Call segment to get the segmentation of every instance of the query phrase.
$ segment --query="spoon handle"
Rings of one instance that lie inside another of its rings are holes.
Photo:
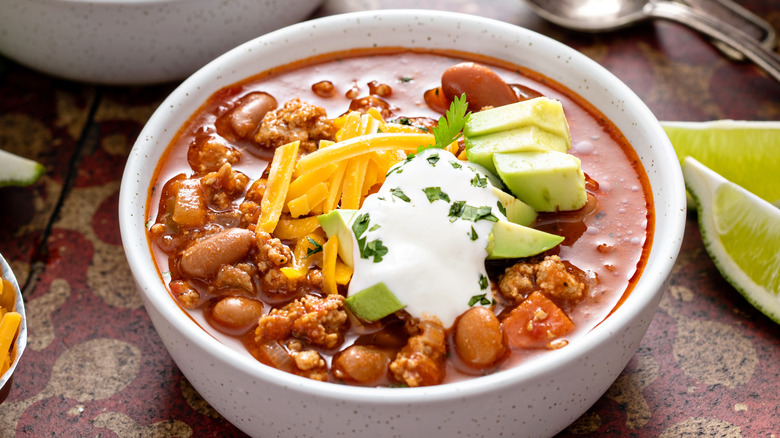
[[[777,35],[774,29],[768,22],[731,0],[675,0],[723,21],[740,30],[747,35],[759,41],[759,43],[770,51],[774,49],[776,45]],[[729,58],[739,61],[745,60],[745,56],[721,41],[714,41],[714,45]]]
[[[699,11],[683,4],[666,0],[653,0],[646,5],[645,13],[650,16],[672,20],[687,25],[696,30],[725,43],[742,53],[747,58],[763,69],[780,83],[780,56],[763,46],[755,39],[750,37],[740,30]]]

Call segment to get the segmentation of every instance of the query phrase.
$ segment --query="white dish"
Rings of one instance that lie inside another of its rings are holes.
[[[15,311],[22,315],[22,322],[16,342],[17,346],[17,354],[14,361],[9,368],[0,378],[0,392],[11,378],[27,345],[27,335],[26,316],[23,299],[17,280],[9,265],[3,256],[0,254],[0,265],[2,268],[2,277],[11,282],[16,291],[16,302]]]
[[[252,436],[528,436],[539,437],[554,435],[578,418],[606,391],[633,355],[655,313],[681,245],[686,215],[686,199],[679,163],[660,124],[646,106],[625,84],[589,58],[543,35],[505,23],[472,16],[435,11],[399,10],[348,14],[311,21],[276,31],[235,48],[195,73],[170,95],[146,125],[130,155],[120,189],[120,226],[126,254],[142,299],[167,349],[190,382],[210,404],[228,420]],[[193,323],[170,296],[159,277],[146,236],[144,211],[156,163],[179,128],[213,91],[273,67],[318,54],[373,45],[454,49],[502,59],[533,69],[577,92],[614,122],[633,145],[647,171],[655,202],[656,234],[646,266],[632,293],[611,316],[577,341],[510,370],[462,382],[422,388],[364,388],[316,382],[263,366],[247,355],[223,345]]]
[[[156,83],[184,78],[218,55],[239,44],[268,32],[307,18],[323,0],[240,0],[217,3],[207,0],[0,0],[0,53],[29,67],[60,77],[87,82],[128,85]]]

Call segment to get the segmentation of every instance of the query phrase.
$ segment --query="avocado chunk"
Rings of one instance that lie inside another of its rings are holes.
[[[487,248],[488,254],[487,259],[499,259],[528,257],[536,255],[555,247],[563,241],[564,237],[544,232],[536,229],[505,221],[498,221],[493,226],[489,239]]]
[[[391,314],[405,307],[387,287],[383,282],[376,284],[347,297],[346,302],[347,307],[358,317],[364,320],[373,322]]]
[[[546,131],[536,126],[527,126],[475,137],[465,137],[465,143],[468,161],[481,165],[492,172],[496,173],[493,161],[493,153],[510,152],[554,150],[561,152],[567,152],[570,144],[564,137]]]
[[[493,156],[494,164],[500,177],[513,194],[519,199],[533,207],[536,211],[547,212],[576,210],[584,206],[587,201],[584,177],[579,158],[570,154],[552,151],[530,152],[498,153]]]
[[[338,253],[343,262],[351,268],[354,268],[353,261],[353,233],[351,229],[352,222],[357,210],[343,209],[337,209],[317,217],[320,224],[328,237],[337,235],[339,244]]]
[[[467,118],[463,132],[466,138],[475,137],[526,126],[536,126],[555,135],[562,137],[567,144],[566,151],[570,148],[571,138],[568,124],[560,101],[544,97],[540,97],[470,114]]]
[[[501,207],[500,207],[509,221],[520,225],[529,226],[536,220],[537,212],[531,207],[518,199],[512,195],[507,193],[500,189],[493,187],[494,193],[498,196]]]

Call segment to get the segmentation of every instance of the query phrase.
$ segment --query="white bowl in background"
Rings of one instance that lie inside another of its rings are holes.
[[[271,31],[307,18],[321,4],[323,0],[238,0],[222,2],[202,0],[0,0],[0,53],[28,67],[63,78],[94,83],[130,85],[155,83],[183,79],[217,56],[241,43]]]
[[[679,163],[665,133],[650,110],[625,84],[589,58],[543,35],[502,22],[471,16],[438,11],[396,10],[355,13],[329,17],[291,26],[245,43],[205,66],[176,89],[153,115],[139,137],[129,157],[121,185],[119,215],[122,238],[131,270],[147,309],[162,340],[185,376],[206,400],[229,421],[252,436],[525,436],[540,437],[554,435],[577,419],[607,390],[634,354],[659,304],[681,244],[686,214],[686,199]],[[225,346],[197,326],[172,299],[161,280],[151,254],[145,227],[145,209],[156,165],[177,130],[212,92],[270,68],[322,53],[372,46],[392,46],[455,49],[501,59],[533,69],[577,92],[613,121],[635,148],[646,170],[654,197],[656,231],[647,263],[632,293],[612,315],[568,347],[549,352],[521,366],[487,376],[438,386],[417,388],[365,388],[313,381],[264,366],[246,355]]]

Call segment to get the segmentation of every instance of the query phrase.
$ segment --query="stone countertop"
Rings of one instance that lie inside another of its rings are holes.
[[[28,317],[29,343],[16,373],[9,396],[0,407],[0,436],[78,436],[159,437],[242,436],[204,401],[181,374],[160,341],[137,295],[120,241],[117,212],[119,186],[125,160],[144,123],[176,84],[129,88],[88,85],[62,80],[33,71],[0,57],[0,148],[44,163],[47,172],[37,184],[26,188],[0,188],[0,251],[9,262],[22,285]],[[684,243],[667,291],[643,341],[624,371],[599,401],[559,436],[685,436],[780,437],[780,327],[749,305],[721,276],[704,250],[694,212],[689,213]],[[780,85],[752,65],[729,61],[698,33],[670,22],[654,21],[605,35],[586,35],[565,31],[537,18],[520,1],[461,0],[328,0],[314,16],[364,9],[425,7],[480,15],[531,28],[574,47],[607,68],[632,88],[661,120],[701,121],[719,119],[780,120]],[[780,1],[745,0],[739,3],[780,29]]]

